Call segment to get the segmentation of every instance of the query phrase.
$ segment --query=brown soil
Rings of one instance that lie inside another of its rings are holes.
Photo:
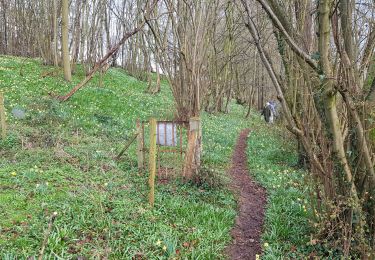
[[[238,200],[239,212],[236,219],[235,227],[232,229],[231,234],[233,239],[232,244],[228,247],[226,251],[229,259],[235,260],[244,259],[256,259],[256,254],[261,254],[261,245],[260,240],[264,216],[264,209],[266,202],[266,193],[264,188],[252,180],[248,171],[246,150],[247,144],[247,138],[250,131],[247,129],[242,131],[238,139],[232,158],[232,165],[230,170],[230,174],[232,179],[232,188],[238,195]]]

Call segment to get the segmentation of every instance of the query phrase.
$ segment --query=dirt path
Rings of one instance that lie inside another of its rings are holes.
[[[232,186],[234,190],[238,195],[239,212],[236,221],[235,226],[232,230],[231,233],[233,240],[231,245],[227,249],[228,258],[233,260],[246,259],[256,259],[256,254],[261,254],[261,248],[260,237],[262,232],[262,228],[264,216],[264,209],[266,202],[266,194],[265,189],[251,179],[248,171],[246,150],[247,144],[247,138],[250,131],[247,129],[240,133],[232,158],[232,165],[230,170],[230,174],[233,182]]]

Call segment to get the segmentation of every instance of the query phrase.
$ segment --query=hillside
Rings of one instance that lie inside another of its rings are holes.
[[[204,174],[200,185],[183,183],[177,177],[166,183],[159,183],[156,188],[156,204],[154,209],[150,209],[147,203],[147,172],[138,174],[134,144],[119,161],[113,160],[134,131],[136,119],[147,120],[151,117],[162,119],[172,119],[175,113],[171,93],[167,83],[163,81],[161,92],[156,95],[146,94],[146,83],[138,81],[120,69],[112,68],[105,74],[102,88],[98,86],[98,76],[68,101],[60,104],[47,93],[61,94],[67,91],[84,76],[79,67],[72,84],[65,83],[61,74],[41,76],[54,71],[53,67],[42,66],[37,60],[0,56],[0,90],[4,91],[9,131],[7,139],[0,142],[0,259],[24,258],[38,255],[49,220],[53,212],[58,212],[48,240],[45,256],[67,258],[77,257],[123,259],[158,259],[163,258],[220,259],[225,258],[224,250],[231,240],[230,233],[236,213],[236,200],[234,194],[229,190],[227,172],[232,151],[238,135],[242,129],[251,128],[249,143],[250,168],[263,185],[270,190],[271,208],[267,210],[267,220],[264,238],[266,257],[281,256],[290,250],[290,246],[299,246],[307,242],[306,218],[307,214],[302,203],[293,204],[291,209],[287,202],[299,199],[305,191],[297,189],[301,174],[289,167],[296,162],[296,155],[289,152],[293,146],[286,134],[263,123],[257,113],[253,113],[250,119],[245,120],[246,108],[233,103],[229,114],[202,114],[204,143],[203,152]],[[286,217],[293,215],[293,219],[272,219],[281,212],[274,211],[280,204],[284,204],[280,210],[291,210]],[[24,117],[15,117],[11,111],[15,108],[25,112]],[[293,239],[291,243],[284,242],[300,232],[302,240]],[[289,170],[293,179],[282,179]],[[290,183],[296,183],[295,187],[290,188]],[[288,223],[295,226],[289,230]],[[282,196],[287,199],[278,202]]]

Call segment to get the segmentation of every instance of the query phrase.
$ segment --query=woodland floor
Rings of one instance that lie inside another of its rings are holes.
[[[162,155],[160,166],[167,171],[159,176],[155,197],[155,206],[152,210],[147,204],[148,180],[147,172],[140,174],[137,169],[136,146],[132,144],[120,160],[112,160],[133,134],[136,120],[145,121],[152,117],[157,118],[172,119],[175,114],[173,96],[167,81],[163,79],[160,93],[153,95],[147,92],[148,84],[132,77],[120,68],[110,68],[100,82],[99,74],[67,102],[61,103],[51,98],[47,93],[66,93],[86,76],[83,68],[78,65],[71,84],[66,83],[61,72],[56,75],[47,73],[56,71],[55,67],[43,66],[39,60],[7,56],[0,56],[0,90],[5,92],[5,108],[7,112],[8,135],[5,140],[0,140],[0,259],[30,259],[38,257],[50,216],[54,211],[58,213],[49,237],[44,254],[45,259],[75,259],[84,257],[90,259],[134,259],[140,256],[146,259],[255,259],[258,253],[263,260],[284,259],[303,259],[312,254],[331,256],[323,246],[310,244],[313,231],[310,221],[313,212],[309,198],[312,191],[305,183],[305,172],[295,167],[297,161],[296,144],[284,128],[276,124],[272,126],[265,124],[257,111],[252,110],[249,119],[243,119],[248,109],[231,101],[229,114],[211,114],[202,112],[202,130],[204,137],[204,148],[202,152],[202,164],[201,183],[185,183],[177,177],[166,181],[163,175],[171,175],[170,167],[176,167],[176,158],[168,153]],[[17,118],[12,114],[13,109],[23,110],[26,115],[22,118]],[[254,179],[267,189],[267,209],[263,209],[265,201],[265,191],[252,181]],[[249,131],[243,131],[235,146],[240,130],[248,128],[252,129],[248,138]],[[231,178],[233,186],[227,185]]]
[[[227,253],[230,259],[236,260],[239,259],[256,259],[256,255],[260,255],[262,250],[261,241],[262,228],[264,220],[264,210],[266,202],[266,193],[265,189],[255,182],[252,179],[249,174],[246,151],[247,144],[247,140],[250,130],[246,129],[241,132],[237,141],[234,152],[233,151],[232,164],[230,170],[230,174],[232,178],[234,191],[239,195],[238,202],[239,213],[236,219],[235,225],[231,232],[233,238],[233,242],[227,249]]]

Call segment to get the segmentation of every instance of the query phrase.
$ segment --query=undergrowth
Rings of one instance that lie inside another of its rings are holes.
[[[156,183],[156,205],[152,210],[147,203],[147,172],[139,173],[137,169],[136,150],[133,144],[119,162],[113,159],[134,132],[136,119],[147,120],[151,117],[173,119],[175,113],[172,95],[166,81],[162,81],[161,92],[156,95],[147,94],[147,83],[139,81],[117,68],[110,69],[103,79],[103,87],[99,86],[97,77],[65,103],[58,102],[52,97],[65,93],[85,76],[79,65],[70,85],[65,82],[61,74],[44,77],[46,71],[55,71],[52,67],[43,66],[37,60],[0,56],[0,90],[5,92],[5,104],[9,129],[7,139],[0,141],[0,259],[23,259],[38,255],[49,220],[54,211],[58,214],[47,243],[45,257],[60,259],[94,258],[125,259],[225,259],[224,249],[231,242],[230,230],[233,226],[237,207],[235,198],[228,188],[227,172],[235,141],[242,129],[250,127],[252,131],[249,138],[248,154],[251,173],[268,191],[268,200],[264,233],[262,239],[264,253],[261,259],[297,259],[319,255],[319,245],[314,245],[310,235],[313,231],[308,221],[311,216],[309,206],[308,187],[305,183],[306,173],[294,167],[297,159],[291,139],[282,129],[262,123],[259,115],[252,114],[250,120],[244,120],[245,108],[232,103],[230,114],[202,114],[203,139],[202,169],[196,183],[184,183],[178,177],[166,183]],[[25,112],[24,118],[17,118],[11,113],[14,108]],[[21,75],[19,67],[23,63]]]
[[[295,147],[296,145],[293,140],[285,130],[285,128],[263,124],[258,124],[251,133],[248,142],[248,153],[249,167],[252,174],[259,183],[266,188],[268,197],[268,203],[266,207],[264,230],[262,237],[263,254],[261,259],[304,259],[308,257],[312,258],[324,255],[330,259],[335,259],[333,252],[326,252],[326,249],[314,240],[315,232],[312,222],[312,213],[310,197],[311,192],[307,172],[297,167],[298,160]]]
[[[122,259],[169,259],[173,258],[194,259],[223,259],[225,247],[231,239],[229,232],[234,223],[236,204],[234,197],[224,184],[228,181],[225,175],[236,138],[241,129],[251,126],[253,121],[242,120],[246,111],[240,106],[231,104],[231,114],[221,115],[203,114],[203,136],[204,140],[202,160],[208,169],[207,179],[219,177],[220,181],[214,183],[204,180],[201,185],[182,183],[178,178],[165,184],[158,184],[156,188],[156,204],[154,209],[149,208],[147,201],[147,173],[138,173],[134,144],[119,161],[112,160],[134,132],[136,118],[147,121],[150,117],[172,119],[175,113],[172,95],[166,81],[162,82],[161,92],[156,95],[146,94],[147,83],[138,81],[117,68],[110,69],[103,79],[103,87],[99,87],[97,77],[65,103],[58,102],[52,97],[65,93],[85,76],[79,65],[71,83],[65,83],[61,72],[55,76],[41,77],[55,68],[43,66],[37,60],[0,56],[0,91],[5,91],[5,104],[9,129],[7,139],[0,141],[0,259],[23,259],[38,255],[49,220],[54,211],[58,213],[46,246],[45,258],[78,259],[76,257]],[[11,112],[15,108],[25,111],[25,118],[16,118]],[[21,76],[19,67],[24,62]]]

